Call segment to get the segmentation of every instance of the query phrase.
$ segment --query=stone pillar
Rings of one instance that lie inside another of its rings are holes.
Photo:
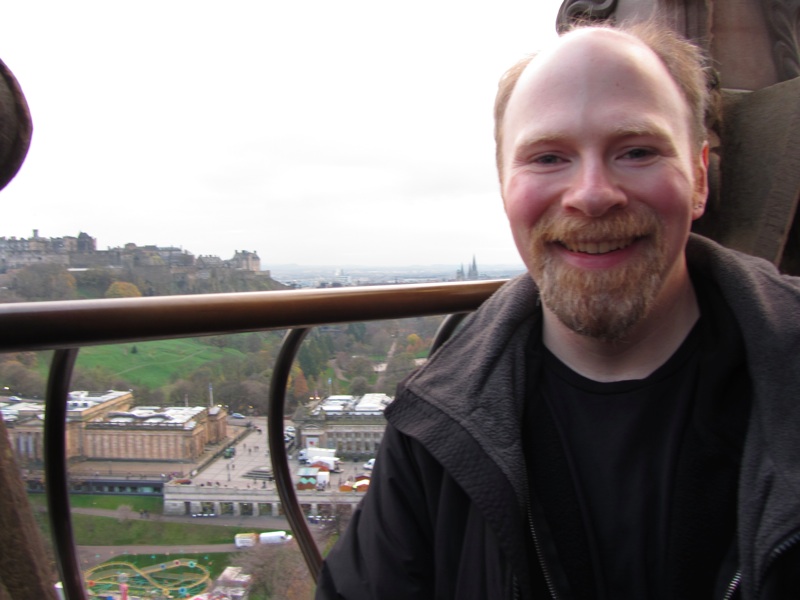
[[[34,598],[55,599],[54,585],[56,577],[49,567],[41,533],[34,519],[18,467],[15,462],[3,420],[0,415],[0,489],[4,490],[0,498],[0,530],[3,534],[4,545],[10,548],[14,548],[14,552],[3,552],[0,556],[0,597],[13,598]]]

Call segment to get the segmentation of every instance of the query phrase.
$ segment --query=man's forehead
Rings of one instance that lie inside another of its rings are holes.
[[[591,133],[603,135],[605,139],[619,139],[638,135],[659,138],[674,144],[691,143],[691,110],[682,92],[659,57],[643,42],[629,34],[610,29],[588,28],[570,32],[535,57],[521,74],[508,102],[502,122],[502,156],[509,161],[518,152],[542,142],[561,140],[587,139]]]
[[[570,107],[594,112],[612,107],[600,105],[597,99],[603,98],[605,102],[624,102],[635,97],[651,104],[653,108],[680,105],[688,118],[689,108],[679,88],[658,56],[645,44],[631,35],[610,29],[587,28],[570,32],[535,57],[526,67],[512,92],[504,121],[510,125],[515,113],[522,112],[526,121],[540,112],[543,119],[550,112],[559,112],[560,105],[567,101]]]
[[[574,30],[563,35],[535,55],[528,64],[520,77],[517,88],[542,75],[548,76],[547,85],[557,84],[559,80],[568,81],[577,75],[572,69],[615,64],[625,64],[638,65],[647,70],[654,69],[666,73],[666,69],[653,51],[642,41],[630,34],[609,28],[594,28],[589,27]]]

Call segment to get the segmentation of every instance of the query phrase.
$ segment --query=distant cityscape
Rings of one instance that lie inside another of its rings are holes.
[[[411,265],[407,267],[384,267],[304,265],[288,264],[274,266],[270,269],[262,269],[262,261],[257,251],[233,250],[232,257],[227,259],[212,255],[196,255],[183,247],[129,244],[104,250],[97,250],[97,239],[82,231],[76,236],[44,237],[35,229],[30,237],[0,237],[0,286],[4,283],[2,277],[29,266],[46,264],[60,265],[73,272],[99,269],[148,271],[151,275],[157,271],[169,272],[173,281],[173,293],[193,292],[196,286],[192,285],[195,280],[210,280],[220,273],[238,273],[239,277],[271,280],[288,287],[322,287],[456,281],[507,278],[525,272],[522,265],[501,265],[483,266],[479,269],[476,257],[454,269],[452,265]]]
[[[0,237],[0,272],[42,263],[59,264],[72,269],[138,267],[162,267],[179,268],[196,267],[200,269],[225,268],[257,272],[261,270],[260,258],[255,252],[235,250],[232,259],[224,260],[216,256],[196,256],[181,247],[148,245],[140,246],[132,242],[120,247],[97,250],[97,239],[82,231],[76,236],[42,237],[36,228],[30,238]]]

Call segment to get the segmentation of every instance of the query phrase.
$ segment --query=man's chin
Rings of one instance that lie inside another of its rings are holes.
[[[631,311],[624,313],[610,311],[603,315],[591,314],[579,314],[575,312],[567,312],[556,309],[552,311],[563,325],[575,333],[587,338],[611,344],[621,344],[628,340],[630,332],[642,318],[644,311],[636,307]]]
[[[541,278],[534,277],[539,285],[543,303],[567,328],[583,336],[607,342],[619,343],[628,339],[631,331],[649,312],[661,287],[662,279],[657,270],[644,268],[611,270],[592,274],[568,268],[553,269],[552,265],[542,272]]]

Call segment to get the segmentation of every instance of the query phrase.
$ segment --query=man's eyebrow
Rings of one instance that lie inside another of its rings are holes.
[[[536,145],[552,143],[562,141],[569,138],[568,134],[557,132],[547,132],[549,133],[535,134],[526,136],[520,140],[516,146],[519,148],[528,148]]]
[[[612,130],[617,137],[641,137],[652,136],[664,140],[668,140],[672,137],[669,131],[666,127],[651,121],[632,121],[620,123]]]
[[[616,137],[641,137],[650,136],[666,140],[672,137],[667,127],[661,125],[651,121],[632,121],[620,123],[612,129],[612,134]],[[517,145],[519,147],[529,147],[540,144],[544,144],[563,141],[575,136],[575,134],[553,130],[553,131],[534,132],[527,136],[521,139]]]

